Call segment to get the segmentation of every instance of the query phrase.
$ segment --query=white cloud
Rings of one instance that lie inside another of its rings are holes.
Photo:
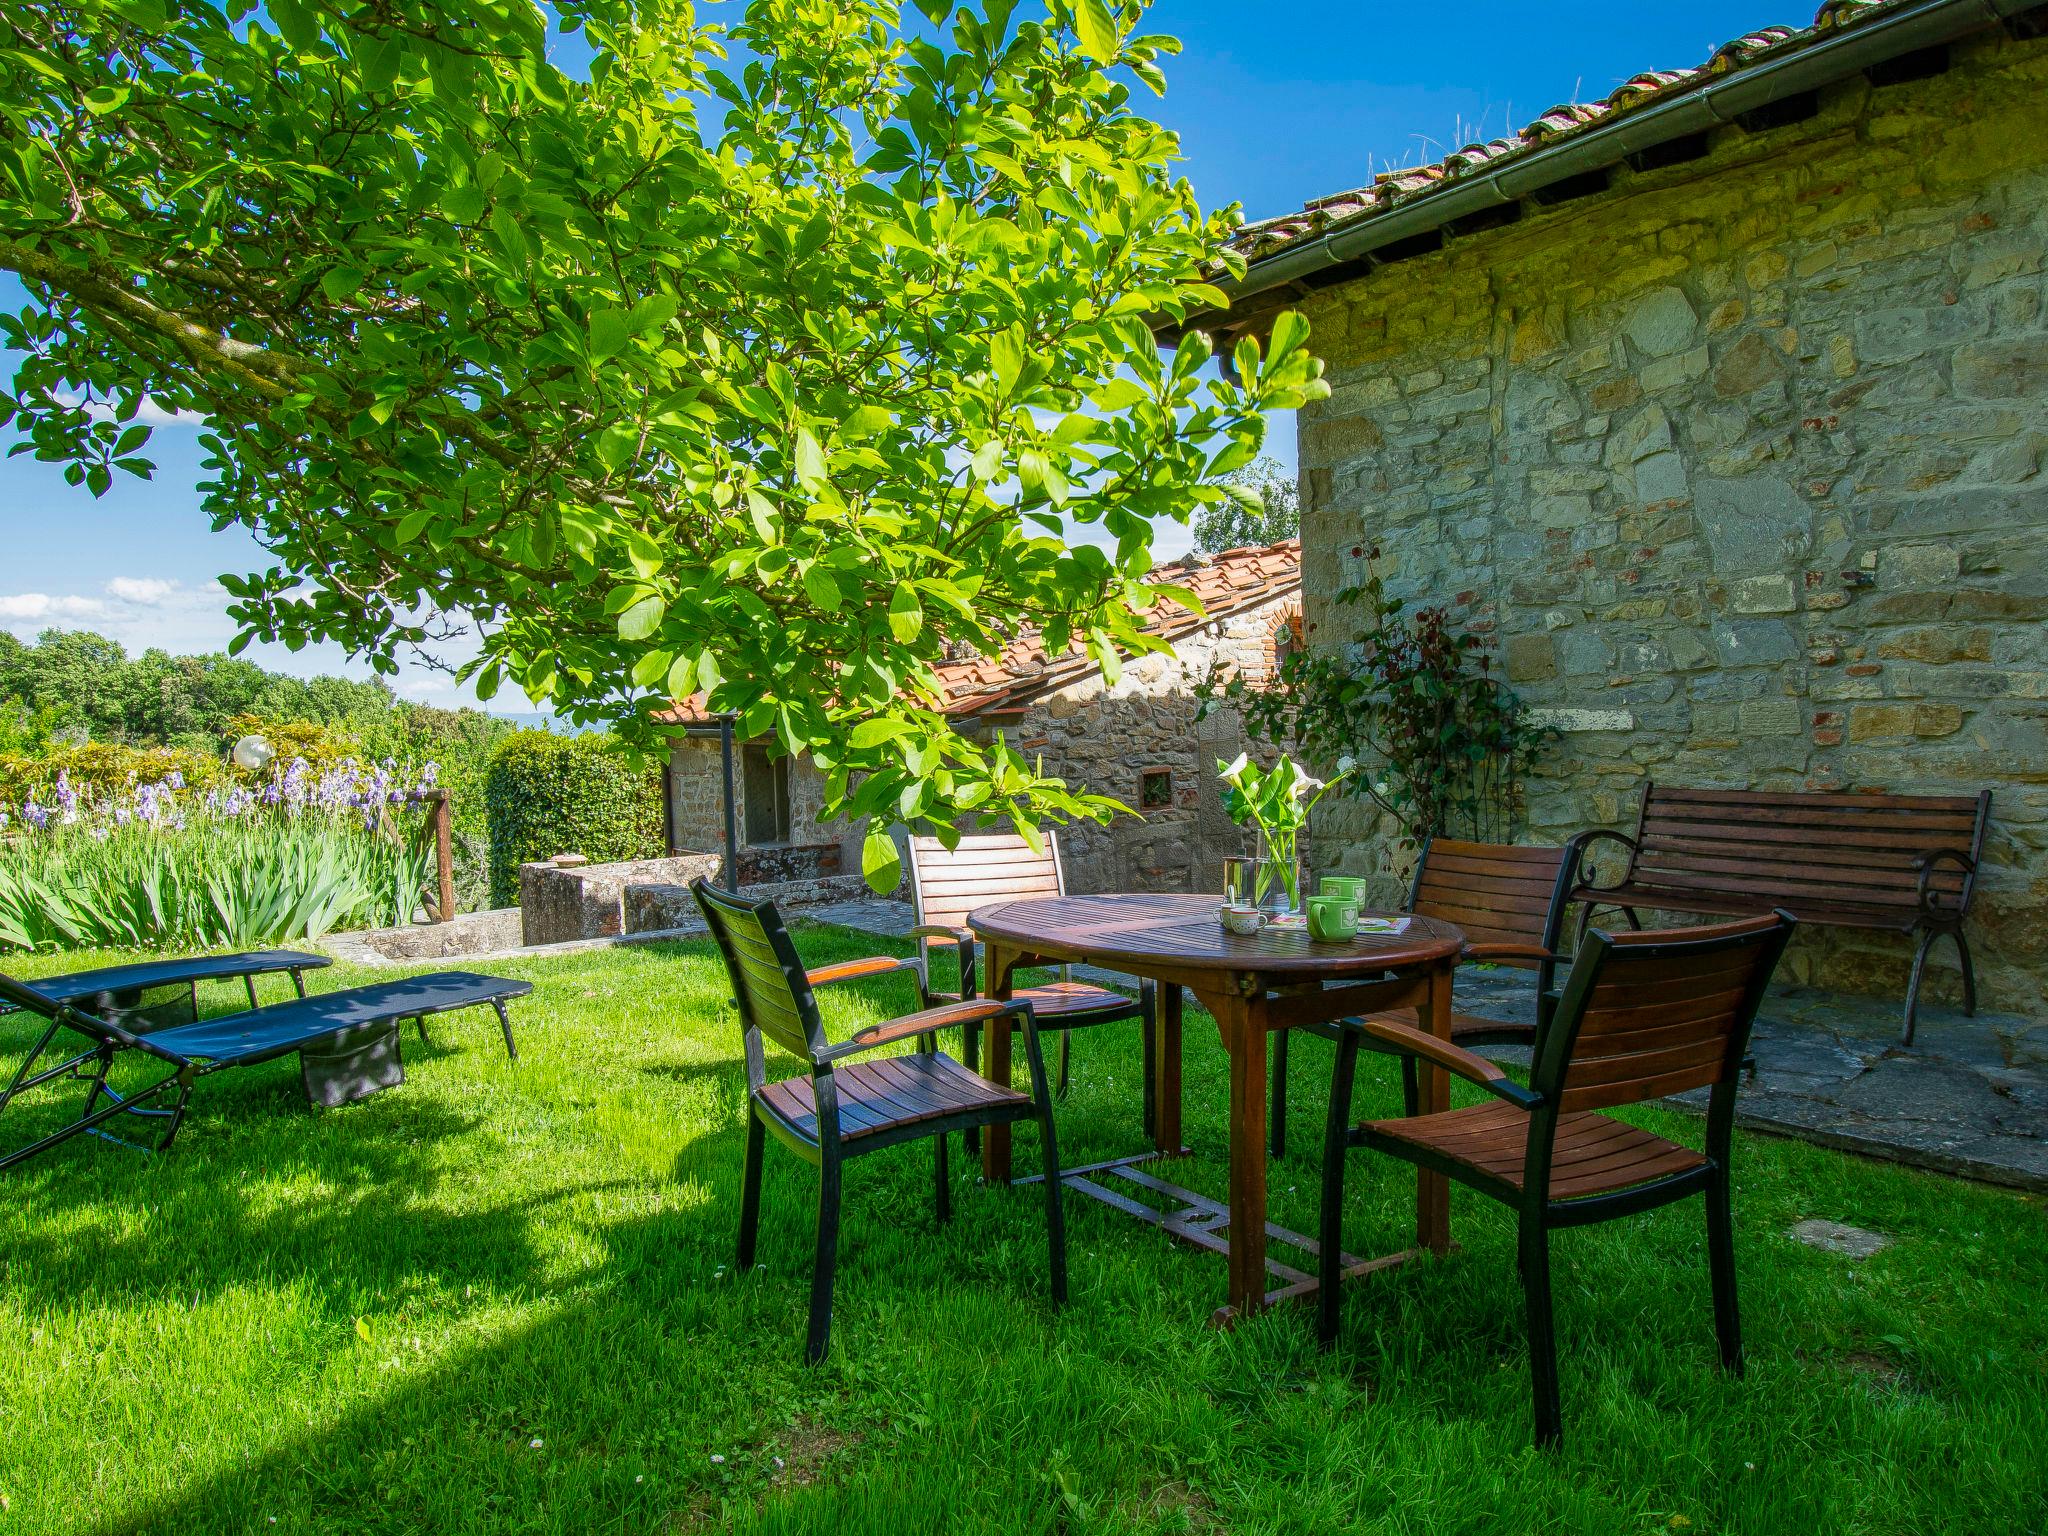
[[[23,593],[10,595],[0,595],[0,623],[31,625],[61,619],[89,619],[102,615],[105,605],[95,599],[73,595],[53,595],[42,593]]]
[[[113,598],[143,606],[159,605],[179,590],[180,583],[160,578],[123,576],[110,579],[104,589]]]
[[[206,423],[206,416],[186,411],[166,409],[146,394],[131,420],[155,427],[203,427]],[[87,415],[96,420],[115,420],[117,414],[113,406],[105,402],[93,401],[86,405]],[[78,404],[80,396],[59,394],[57,398],[68,404]]]

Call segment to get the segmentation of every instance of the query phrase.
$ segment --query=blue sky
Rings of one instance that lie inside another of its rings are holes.
[[[1170,92],[1152,113],[1181,136],[1188,175],[1207,205],[1238,202],[1255,219],[1367,181],[1374,170],[1434,158],[1470,140],[1508,133],[1559,101],[1596,99],[1639,70],[1696,65],[1723,41],[1768,23],[1808,23],[1812,0],[1549,0],[1462,0],[1453,6],[1332,0],[1256,5],[1209,0],[1158,0],[1145,29],[1180,36],[1185,51],[1168,65]],[[57,469],[24,459],[0,460],[0,625],[26,637],[51,624],[98,628],[136,649],[155,644],[179,652],[220,649],[232,635],[213,578],[259,564],[261,551],[241,531],[213,534],[198,509],[199,456],[193,427],[164,424],[150,445],[159,473],[150,484],[123,477],[102,501],[65,485]],[[336,651],[256,647],[251,656],[283,670],[367,672]],[[411,667],[400,680],[401,692],[434,703],[465,701],[443,673]],[[1291,424],[1276,421],[1270,451],[1292,466]],[[1168,530],[1159,545],[1167,555],[1186,547],[1180,530]],[[20,305],[19,287],[0,279],[0,304]]]

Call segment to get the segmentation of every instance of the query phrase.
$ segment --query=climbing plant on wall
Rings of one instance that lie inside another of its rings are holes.
[[[1283,654],[1270,683],[1214,671],[1197,686],[1207,710],[1225,702],[1239,709],[1253,735],[1306,750],[1316,759],[1358,758],[1363,768],[1344,782],[1343,793],[1364,798],[1392,817],[1411,840],[1439,833],[1490,841],[1511,839],[1519,817],[1521,775],[1552,735],[1529,721],[1512,691],[1497,676],[1484,638],[1440,604],[1411,608],[1388,594],[1376,565],[1378,549],[1367,553],[1365,581],[1336,593],[1333,613],[1353,630],[1342,637],[1309,636],[1318,643]]]

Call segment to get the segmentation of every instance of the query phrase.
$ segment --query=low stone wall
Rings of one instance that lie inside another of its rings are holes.
[[[344,963],[376,964],[455,958],[497,952],[522,944],[522,913],[516,906],[460,914],[447,923],[422,923],[324,936],[318,944]]]
[[[683,887],[699,875],[715,880],[723,862],[714,854],[686,854],[665,858],[596,865],[562,860],[520,866],[521,941],[530,946],[615,936],[627,931],[624,894],[629,885],[662,884]]]
[[[686,885],[661,882],[627,884],[623,893],[625,931],[630,934],[665,931],[696,926],[700,921],[694,899]],[[871,898],[872,894],[862,876],[834,876],[743,885],[741,894],[750,900],[772,899],[784,910]]]

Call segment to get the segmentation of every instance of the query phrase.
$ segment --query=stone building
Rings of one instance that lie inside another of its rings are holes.
[[[1228,314],[1198,320],[1226,341],[1289,306],[1308,314],[1333,394],[1299,416],[1306,609],[1312,633],[1337,636],[1330,602],[1376,545],[1393,593],[1443,603],[1498,646],[1514,688],[1562,733],[1527,785],[1527,836],[1549,842],[1589,825],[1628,826],[1643,781],[1768,788],[1994,791],[1993,826],[1972,924],[1988,1005],[2030,1008],[2048,994],[2048,476],[2048,40],[2048,6],[1937,0],[1832,0],[1810,28],[1770,27],[1728,44],[1697,69],[1639,75],[1601,103],[1556,107],[1520,132],[1244,230],[1249,266]],[[1791,972],[1897,991],[1910,955],[1897,940],[1837,933],[1803,935]],[[1347,801],[1322,831],[1347,840],[1346,867],[1385,867],[1399,852]]]
[[[1175,650],[1130,661],[1113,687],[1081,650],[1050,656],[1036,634],[1023,635],[996,658],[967,657],[938,667],[958,729],[1003,737],[1079,789],[1114,797],[1138,814],[1063,830],[1060,841],[1069,884],[1074,891],[1221,889],[1223,856],[1243,850],[1244,836],[1223,814],[1214,760],[1233,758],[1246,744],[1240,720],[1226,707],[1200,720],[1194,685],[1217,665],[1256,681],[1270,676],[1281,653],[1300,639],[1300,546],[1291,541],[1176,561],[1158,568],[1157,579],[1187,586],[1201,599],[1205,616],[1162,602],[1153,627]],[[774,756],[767,743],[737,743],[736,782],[743,880],[858,879],[860,826],[822,821],[823,776],[811,762]],[[699,705],[686,702],[669,711],[669,724],[696,732],[677,737],[669,770],[672,843],[677,851],[722,849],[723,779],[720,745]]]

